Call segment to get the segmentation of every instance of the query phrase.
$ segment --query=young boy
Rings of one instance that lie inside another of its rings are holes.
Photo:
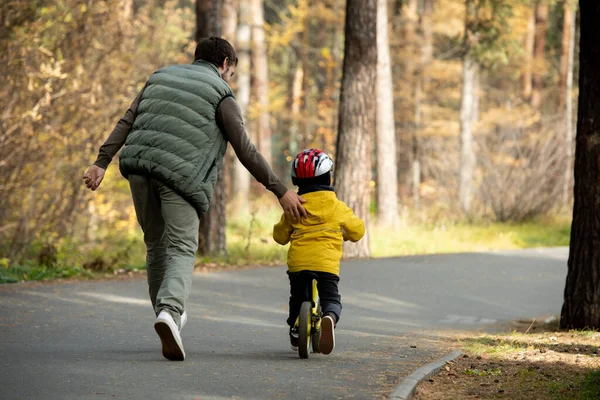
[[[321,326],[321,335],[320,346],[322,354],[330,354],[335,347],[334,328],[339,320],[342,308],[341,297],[338,292],[339,272],[343,239],[356,242],[362,238],[365,230],[363,221],[355,215],[349,207],[337,198],[331,185],[331,171],[333,163],[327,154],[318,149],[308,149],[298,154],[292,165],[292,183],[299,187],[298,194],[307,201],[303,204],[309,215],[298,222],[291,223],[284,214],[274,227],[273,236],[277,243],[284,245],[291,241],[287,259],[290,284],[289,317],[287,322],[290,327],[290,342],[295,351],[298,345],[298,332],[294,327],[302,302],[308,300],[308,289],[313,279],[316,279],[323,315]]]

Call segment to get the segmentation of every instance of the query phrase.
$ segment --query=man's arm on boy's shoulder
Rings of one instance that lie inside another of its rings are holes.
[[[363,237],[365,233],[365,229],[364,222],[358,217],[354,213],[348,206],[344,204],[344,208],[342,220],[342,228],[344,232],[344,239],[349,240],[353,242],[357,242]]]
[[[274,173],[262,155],[257,150],[246,133],[244,123],[239,106],[233,97],[228,97],[222,100],[217,110],[217,121],[226,138],[231,144],[239,160],[250,173],[262,184],[270,191],[280,198],[287,192],[287,188]]]
[[[279,222],[274,226],[273,231],[273,237],[275,241],[279,244],[283,245],[287,244],[290,240],[291,235],[293,231],[293,228],[288,218],[283,213]]]
[[[230,142],[239,160],[250,173],[262,184],[270,191],[276,195],[285,213],[296,221],[308,215],[302,204],[306,201],[298,195],[294,191],[290,190],[280,181],[264,158],[251,142],[246,132],[240,107],[233,97],[229,96],[222,100],[217,110],[217,123],[227,141]]]

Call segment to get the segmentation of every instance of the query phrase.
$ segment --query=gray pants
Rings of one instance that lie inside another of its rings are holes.
[[[180,317],[186,307],[186,303],[191,289],[191,279],[196,258],[195,254],[198,247],[198,236],[199,220],[196,210],[185,200],[175,192],[155,179],[137,175],[129,175],[129,181],[136,213],[138,221],[144,233],[144,239],[147,250],[146,264],[150,298],[156,314],[163,310],[169,312],[173,317],[176,323],[180,326]]]

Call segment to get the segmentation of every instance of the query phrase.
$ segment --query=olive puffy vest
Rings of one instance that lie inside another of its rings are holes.
[[[132,174],[152,177],[167,185],[190,203],[200,215],[208,210],[219,171],[222,165],[227,143],[216,122],[216,111],[221,101],[232,94],[232,90],[222,78],[214,65],[203,61],[197,61],[192,64],[170,66],[156,71],[150,78],[143,92],[134,123],[119,157],[120,171],[125,178]]]

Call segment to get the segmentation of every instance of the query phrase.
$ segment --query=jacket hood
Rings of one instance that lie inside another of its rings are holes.
[[[307,193],[301,195],[306,201],[303,205],[308,212],[308,216],[302,220],[302,224],[308,226],[322,224],[328,221],[335,212],[339,204],[335,192],[327,190],[328,191],[318,191]]]

